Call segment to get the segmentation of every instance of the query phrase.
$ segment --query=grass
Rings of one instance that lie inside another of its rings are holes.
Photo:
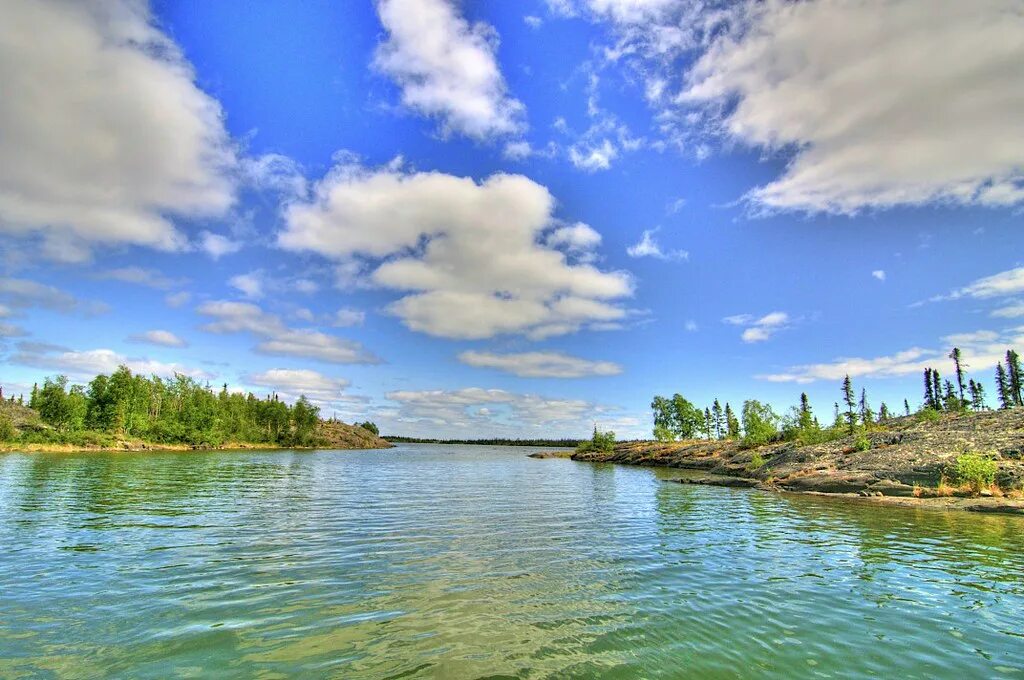
[[[752,456],[751,461],[746,467],[747,470],[752,472],[758,470],[766,465],[766,461],[762,455],[758,452],[754,452]]]
[[[991,456],[975,452],[969,452],[958,456],[951,470],[952,477],[959,484],[970,487],[976,493],[980,493],[982,489],[994,487],[998,466]]]

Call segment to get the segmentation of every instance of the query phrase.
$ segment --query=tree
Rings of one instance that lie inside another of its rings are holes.
[[[379,430],[378,426],[374,423],[370,421],[366,421],[359,424],[359,428],[360,427],[369,431],[375,435],[375,436],[379,436]]]
[[[715,439],[723,439],[724,422],[723,410],[718,399],[716,398],[713,403],[712,410],[712,415],[715,432]]]
[[[997,393],[1000,404],[1000,408],[1007,409],[1013,407],[1013,400],[1011,395],[1009,379],[1002,363],[998,362],[996,369],[996,379]]]
[[[664,441],[668,441],[675,438],[672,429],[673,411],[671,401],[665,397],[659,396],[655,396],[652,401],[651,406],[653,414],[654,434],[657,439]]]
[[[940,375],[939,371],[936,369],[932,369],[933,391],[933,408],[940,411],[942,407],[942,389]]]
[[[937,401],[936,401],[933,388],[932,373],[932,368],[924,368],[924,383],[925,387],[924,398],[924,408],[929,409],[935,409]]]
[[[749,400],[744,402],[742,409],[742,421],[744,432],[744,444],[748,446],[754,446],[767,443],[775,439],[778,434],[779,416],[767,405],[755,400]]]
[[[879,409],[878,420],[881,423],[885,423],[890,420],[892,416],[885,402],[882,402]]]
[[[296,445],[309,446],[314,442],[316,425],[319,421],[319,408],[312,405],[304,395],[301,395],[292,408],[292,419],[294,426],[293,441]]]
[[[862,388],[862,392],[859,404],[860,418],[865,428],[873,424],[874,420],[873,412],[867,400],[866,393],[866,389]]]
[[[855,430],[857,423],[856,405],[852,383],[848,374],[844,379],[842,388],[844,401],[847,407],[846,416],[849,432],[852,434]]]
[[[727,431],[727,435],[730,439],[739,438],[740,434],[740,423],[729,403],[727,401],[725,408],[725,414]]]
[[[949,356],[954,362],[955,374],[958,390],[959,398],[962,403],[964,400],[964,393],[965,389],[963,368],[961,362],[961,352],[959,348],[954,347]]]
[[[1024,377],[1024,368],[1022,368],[1021,360],[1017,352],[1013,350],[1008,350],[1006,354],[1006,359],[1009,391],[1014,405],[1019,406],[1024,405]]]
[[[703,419],[700,413],[693,404],[677,393],[670,399],[658,396],[654,397],[651,405],[654,418],[654,435],[659,438],[672,438],[693,439],[701,429]]]
[[[800,394],[800,403],[798,411],[798,416],[797,425],[799,430],[804,431],[814,429],[814,418],[807,394],[805,392]]]
[[[970,403],[972,408],[976,411],[981,411],[986,409],[984,391],[984,387],[981,383],[971,379],[969,383]]]
[[[910,416],[910,408],[909,401],[905,398],[903,403],[904,403],[905,416]]]
[[[948,379],[944,381],[945,388],[943,400],[943,406],[946,411],[954,412],[962,409],[963,402],[957,397],[956,388],[952,382]]]
[[[704,411],[704,431],[709,441],[712,437],[713,427],[713,422],[710,408],[706,407]]]

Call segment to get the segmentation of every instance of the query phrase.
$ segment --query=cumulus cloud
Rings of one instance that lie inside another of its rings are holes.
[[[871,272],[871,276],[879,281],[883,282],[886,281],[887,276],[885,270],[875,270]]]
[[[105,304],[96,302],[83,301],[68,293],[52,286],[25,279],[0,277],[0,299],[8,310],[12,308],[19,309],[37,307],[64,313],[73,313],[98,314],[109,310]]]
[[[205,231],[200,233],[199,248],[215,261],[221,257],[238,252],[241,248],[242,244],[223,235]]]
[[[197,309],[198,313],[213,320],[201,327],[204,331],[221,334],[236,333],[247,333],[257,337],[259,341],[255,348],[256,352],[269,355],[308,358],[330,363],[349,364],[366,364],[379,363],[380,359],[366,350],[360,343],[310,329],[291,329],[277,316],[266,312],[257,305],[251,303],[231,301],[212,301],[203,304]]]
[[[688,252],[684,250],[676,250],[664,251],[653,235],[660,230],[656,229],[644,230],[642,236],[641,240],[637,243],[627,248],[627,254],[632,258],[649,257],[664,260],[688,260],[689,256]]]
[[[723,322],[727,324],[745,327],[740,338],[747,343],[754,343],[768,340],[779,331],[787,327],[791,320],[787,313],[777,311],[758,317],[747,314],[735,315],[723,318]]]
[[[898,377],[921,373],[927,367],[936,368],[945,373],[953,372],[953,364],[949,357],[950,347],[957,346],[962,350],[962,365],[973,371],[991,370],[1001,359],[1008,348],[1024,348],[1024,326],[1001,332],[986,330],[950,335],[941,339],[944,349],[932,349],[915,347],[889,355],[874,357],[842,357],[830,362],[794,366],[780,373],[757,375],[758,379],[776,382],[808,383],[820,380],[838,381],[848,374],[851,378],[865,377],[872,378]]]
[[[251,298],[259,298],[263,296],[263,281],[260,272],[251,272],[234,276],[229,279],[229,285],[241,292],[245,296]]]
[[[594,231],[577,224],[569,230],[553,216],[554,200],[546,188],[520,175],[496,174],[481,182],[436,172],[406,172],[393,165],[375,171],[342,164],[317,184],[312,201],[291,203],[285,210],[285,227],[277,242],[287,250],[316,252],[349,266],[354,260],[370,271],[367,278],[373,285],[406,293],[385,308],[411,329],[441,337],[479,339],[511,332],[541,337],[572,332],[590,324],[624,318],[628,313],[614,302],[632,294],[632,279],[627,273],[600,271],[578,252],[586,244],[597,244]]]
[[[126,366],[135,373],[147,375],[152,374],[168,377],[178,373],[200,379],[213,379],[214,375],[206,371],[175,363],[165,363],[142,357],[129,357],[106,348],[79,351],[38,343],[19,343],[18,350],[6,359],[10,363],[32,367],[66,375],[73,380],[88,380],[98,374],[111,374],[122,365]]]
[[[179,348],[187,346],[187,342],[170,331],[164,330],[150,330],[140,334],[131,336],[128,341],[139,343],[158,345],[168,347],[175,347]]]
[[[418,432],[433,432],[441,436],[462,435],[522,436],[573,437],[585,436],[597,421],[603,428],[616,427],[620,435],[638,431],[642,425],[638,419],[617,413],[617,409],[581,400],[552,398],[531,394],[516,393],[498,389],[485,389],[472,387],[455,390],[396,391],[387,393],[386,398],[398,405],[387,421],[394,427],[415,427]]]
[[[292,369],[276,368],[261,372],[251,373],[243,376],[243,381],[249,385],[270,389],[287,401],[293,401],[304,395],[315,403],[326,404],[349,399],[344,393],[351,383],[348,379],[331,377],[310,369]]]
[[[579,377],[619,375],[622,371],[621,366],[612,362],[588,360],[558,352],[497,353],[476,351],[465,351],[458,355],[459,361],[470,366],[486,368],[492,368],[523,377],[581,378]]]
[[[44,255],[67,261],[88,259],[90,244],[138,244],[165,250],[185,250],[189,241],[170,220],[174,217],[200,218],[221,215],[233,205],[235,154],[223,124],[220,104],[196,87],[194,73],[175,44],[155,27],[145,3],[126,0],[100,3],[53,0],[8,0],[0,27],[0,80],[5,86],[0,102],[0,220],[0,231],[19,235],[42,234]]]
[[[938,201],[966,205],[1007,206],[1024,202],[1024,82],[1019,65],[1024,59],[1024,18],[1017,0],[817,0],[805,2],[769,1],[736,4],[727,30],[720,30],[688,74],[678,104],[705,114],[705,120],[730,138],[763,149],[792,151],[792,157],[781,177],[751,191],[749,199],[762,208],[837,213]],[[716,9],[702,14],[705,23],[722,14]]]
[[[381,21],[388,34],[387,40],[379,46],[374,63],[378,69],[392,78],[402,90],[402,101],[405,106],[424,115],[439,119],[444,133],[459,133],[475,139],[518,133],[523,129],[522,119],[524,108],[521,102],[509,96],[496,56],[498,37],[492,26],[482,22],[471,24],[459,14],[458,6],[450,0],[377,0],[377,10]]]

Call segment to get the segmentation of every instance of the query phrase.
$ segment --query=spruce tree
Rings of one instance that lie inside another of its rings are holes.
[[[984,386],[979,382],[977,382],[972,379],[970,383],[971,407],[976,411],[980,411],[985,410],[986,406],[985,405]]]
[[[1013,405],[1013,401],[1011,396],[1008,378],[1002,363],[998,362],[996,369],[996,379],[997,393],[1000,404],[1000,408],[1007,409]]]
[[[727,401],[725,408],[725,413],[728,438],[739,438],[740,434],[740,424],[739,420],[731,408],[730,404]]]
[[[932,368],[924,368],[924,383],[925,387],[924,396],[924,408],[935,408],[935,402],[932,378]]]
[[[846,415],[849,432],[852,434],[855,430],[857,423],[856,405],[854,393],[849,375],[845,375],[842,387],[844,401],[847,408]]]
[[[910,416],[910,409],[909,402],[905,397],[904,402],[905,416]]]
[[[1020,358],[1017,352],[1013,350],[1008,350],[1006,354],[1006,359],[1008,379],[1008,385],[1012,401],[1014,405],[1019,406],[1024,405],[1024,396],[1022,383],[1024,370],[1022,366]]]
[[[800,400],[798,425],[800,430],[806,431],[814,428],[814,420],[808,397],[806,393],[801,393]]]
[[[834,416],[833,427],[837,428],[841,427],[843,422],[838,402],[834,402]]]
[[[879,411],[878,419],[880,423],[885,423],[891,418],[891,414],[885,402],[882,402]]]
[[[862,389],[862,392],[859,404],[860,414],[861,420],[864,426],[866,427],[872,424],[874,420],[872,409],[868,403],[866,395],[866,389]]]
[[[718,399],[716,398],[713,403],[712,410],[712,415],[714,423],[715,435],[717,439],[723,439],[723,410]]]
[[[942,410],[942,387],[939,370],[933,368],[932,373],[933,387],[934,403],[933,407],[937,410]]]
[[[962,403],[957,396],[955,387],[949,379],[945,380],[944,409],[947,411],[957,411],[961,410]]]
[[[953,360],[955,369],[955,375],[957,383],[959,398],[963,403],[964,399],[964,392],[965,388],[964,383],[964,377],[963,368],[961,362],[961,350],[955,346],[948,357]]]
[[[705,424],[705,431],[707,435],[707,439],[710,440],[712,439],[713,428],[713,424],[712,417],[710,409],[706,407],[704,412]]]

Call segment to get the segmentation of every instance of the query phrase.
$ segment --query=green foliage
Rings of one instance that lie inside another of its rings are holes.
[[[970,452],[958,456],[952,469],[952,475],[958,484],[971,486],[977,492],[994,484],[998,467],[995,461],[989,456],[974,452]]]
[[[657,424],[654,428],[653,433],[656,440],[662,442],[666,442],[673,441],[675,438],[674,434],[666,427]]]
[[[77,385],[69,387],[66,376],[45,379],[42,389],[33,389],[32,403],[45,423],[52,426],[56,432],[22,435],[20,441],[27,443],[62,443],[112,445],[116,438],[137,438],[164,443],[214,446],[229,442],[244,442],[302,446],[314,445],[320,410],[303,396],[291,407],[273,395],[261,400],[251,394],[229,393],[226,384],[217,395],[208,386],[190,377],[179,374],[168,380],[134,374],[123,365],[110,376],[100,375],[90,381],[87,388]]]
[[[941,419],[941,415],[940,412],[932,408],[922,408],[916,415],[917,419],[922,422],[935,422]]]
[[[742,409],[742,420],[744,435],[742,442],[747,447],[760,445],[775,440],[779,434],[779,416],[773,411],[771,407],[756,400],[749,400],[744,402]]]
[[[700,412],[693,404],[677,393],[670,399],[659,396],[654,397],[651,406],[654,417],[655,436],[658,437],[658,431],[663,435],[670,433],[672,438],[690,439],[695,437],[702,428],[704,419]]]
[[[14,426],[9,416],[5,413],[0,413],[0,441],[9,441],[14,440],[17,435],[17,431]]]
[[[578,446],[576,450],[580,453],[590,452],[607,453],[611,453],[614,449],[615,441],[616,441],[614,432],[610,431],[604,432],[600,432],[595,425],[591,440],[582,442]]]
[[[758,452],[754,452],[752,456],[751,461],[748,465],[747,468],[748,471],[754,471],[758,470],[766,465],[766,461],[762,455]]]
[[[859,432],[853,443],[853,449],[859,452],[863,452],[871,449],[872,445],[870,441],[864,433],[865,432]]]
[[[358,424],[358,426],[370,432],[376,436],[379,436],[379,430],[378,426],[374,423],[370,421],[366,421]]]

